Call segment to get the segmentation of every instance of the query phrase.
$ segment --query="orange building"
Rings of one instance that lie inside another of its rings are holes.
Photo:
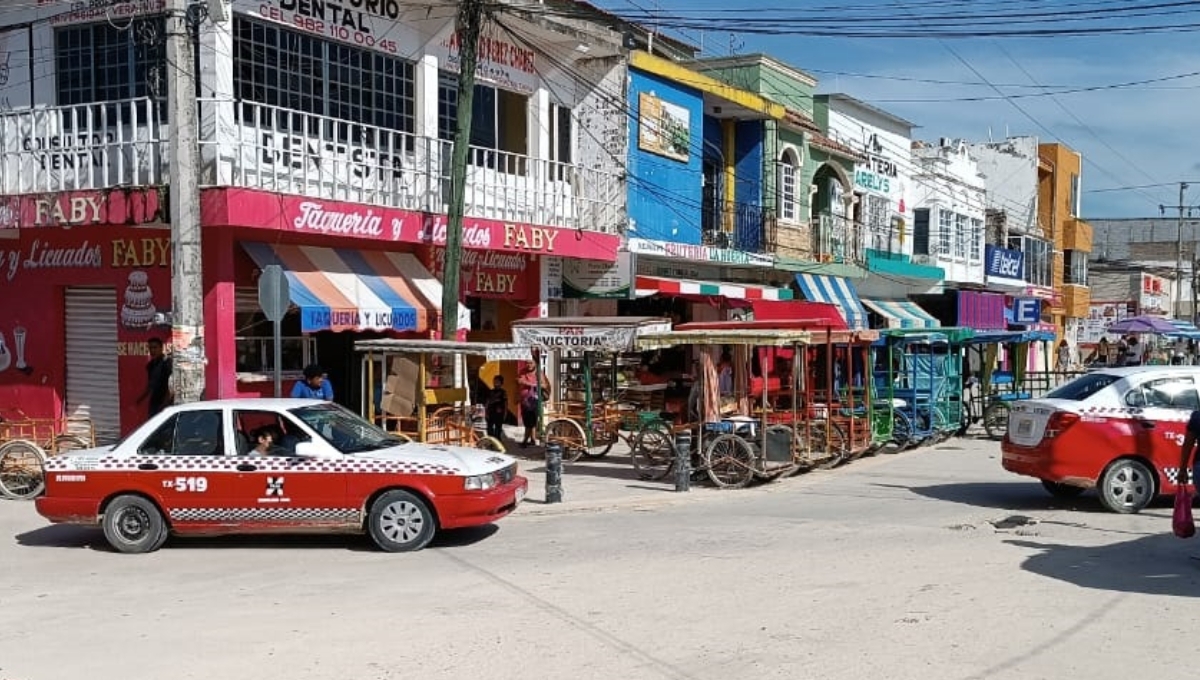
[[[1073,344],[1089,312],[1090,297],[1087,266],[1093,242],[1093,229],[1081,216],[1081,180],[1082,158],[1079,153],[1061,143],[1044,143],[1038,145],[1038,225],[1045,239],[1053,244],[1052,282],[1054,294],[1046,314],[1047,320],[1054,324],[1059,338],[1066,337]]]

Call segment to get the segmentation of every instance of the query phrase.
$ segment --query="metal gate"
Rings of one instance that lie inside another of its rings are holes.
[[[117,294],[115,288],[94,288],[72,287],[65,290],[66,378],[66,415],[70,417],[86,417],[92,420],[97,444],[114,443],[120,435],[120,418],[119,383],[117,355]]]

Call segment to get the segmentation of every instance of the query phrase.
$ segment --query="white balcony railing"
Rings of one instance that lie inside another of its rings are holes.
[[[203,182],[209,186],[236,186],[443,214],[447,212],[450,189],[451,142],[260,104],[201,100],[201,118],[221,107],[232,125],[202,125],[201,144],[206,167]],[[613,232],[619,224],[619,207],[609,197],[618,178],[612,174],[490,149],[470,147],[465,196],[465,214],[471,217]]]
[[[451,148],[450,142],[260,104],[200,100],[203,186],[233,186],[445,214],[449,203]],[[161,101],[138,99],[77,106],[41,107],[0,113],[0,195],[107,189],[120,186],[154,186],[168,183],[166,164],[170,136]],[[465,214],[470,217],[597,231],[617,231],[621,220],[620,179],[615,173],[471,146],[465,196]]]
[[[35,108],[0,113],[0,192],[5,195],[103,189],[121,186],[149,186],[165,183],[165,156],[168,136],[161,102],[149,99],[138,99],[85,105]]]

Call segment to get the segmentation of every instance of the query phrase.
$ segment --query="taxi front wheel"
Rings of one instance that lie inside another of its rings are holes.
[[[426,501],[411,492],[400,490],[393,490],[382,494],[371,506],[367,523],[368,533],[378,547],[387,552],[408,552],[423,549],[432,539],[436,531],[436,520]]]
[[[142,497],[133,495],[122,495],[110,502],[104,513],[102,527],[107,542],[116,550],[123,553],[141,553],[152,552],[160,548],[165,542],[169,534],[169,529],[162,514],[154,503]]]

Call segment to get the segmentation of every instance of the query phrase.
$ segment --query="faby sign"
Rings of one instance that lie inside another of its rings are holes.
[[[12,249],[0,249],[0,281],[13,282],[23,273],[37,273],[53,271],[70,271],[72,278],[85,271],[108,268],[117,269],[149,269],[170,267],[171,243],[168,236],[147,236],[123,238],[93,239],[65,238],[62,233],[53,238],[26,238]]]
[[[530,259],[525,254],[472,250],[463,250],[460,264],[461,288],[466,295],[484,298],[504,298],[522,300],[529,298]],[[429,248],[425,258],[428,267],[438,280],[444,280],[445,249],[440,247]]]
[[[314,199],[239,188],[207,190],[202,197],[202,216],[205,222],[239,227],[280,230],[382,241],[440,246],[445,244],[448,228],[445,216],[385,207]],[[573,230],[484,219],[466,218],[463,230],[463,245],[466,250],[487,250],[610,261],[615,259],[620,238],[614,234],[588,233],[586,238],[578,238]]]
[[[102,192],[67,192],[55,194],[15,196],[0,200],[0,229],[57,226],[80,226],[96,224],[117,225],[131,225],[163,221],[159,192],[153,189],[115,189]]]

